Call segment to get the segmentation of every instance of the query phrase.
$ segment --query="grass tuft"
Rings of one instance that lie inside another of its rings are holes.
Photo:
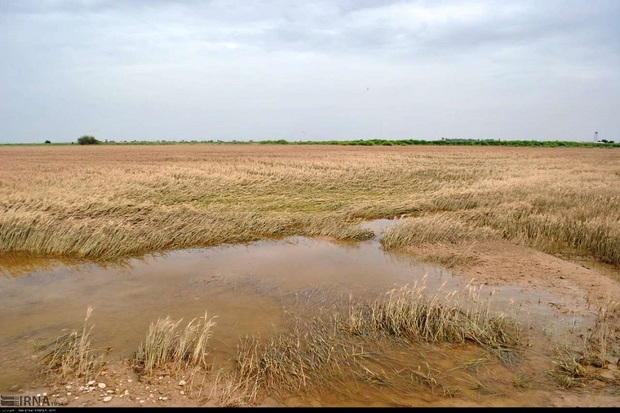
[[[181,369],[191,366],[208,367],[207,356],[209,352],[207,348],[208,341],[212,334],[212,329],[215,324],[214,317],[209,318],[206,311],[204,317],[191,320],[182,330],[177,329],[183,320],[173,321],[168,317],[158,320],[150,325],[145,341],[138,349],[135,355],[135,360],[140,370],[147,374],[152,373],[154,369],[170,365],[174,368]]]
[[[42,364],[41,373],[45,376],[53,376],[68,379],[87,377],[91,378],[97,376],[103,364],[103,355],[97,353],[91,346],[91,333],[93,326],[89,326],[89,320],[93,309],[89,306],[81,331],[75,331],[59,336],[53,341],[46,345],[39,344],[37,348],[48,352],[40,358]]]

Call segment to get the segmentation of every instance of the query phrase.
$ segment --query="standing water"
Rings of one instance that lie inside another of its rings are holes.
[[[408,256],[384,252],[379,243],[381,231],[398,221],[380,220],[364,224],[376,233],[375,239],[356,243],[294,237],[276,241],[267,241],[205,249],[183,250],[126,261],[123,265],[67,264],[49,262],[23,272],[22,265],[33,265],[30,261],[15,260],[0,267],[6,276],[0,278],[0,393],[32,381],[34,371],[25,363],[35,352],[36,344],[53,339],[64,329],[80,329],[88,307],[92,307],[93,343],[97,348],[111,348],[110,357],[129,357],[144,339],[150,323],[166,316],[187,321],[203,315],[216,316],[216,325],[211,343],[214,355],[224,359],[233,357],[240,336],[257,335],[265,337],[286,331],[287,327],[285,313],[303,297],[311,304],[305,311],[330,305],[330,297],[347,296],[372,300],[391,289],[418,282],[424,277],[429,291],[442,287],[447,291],[462,291],[470,280],[464,280],[439,267],[420,263]],[[500,308],[511,302],[525,304],[534,321],[553,317],[553,309],[542,304],[557,299],[546,293],[524,293],[515,287],[495,290],[492,299]]]

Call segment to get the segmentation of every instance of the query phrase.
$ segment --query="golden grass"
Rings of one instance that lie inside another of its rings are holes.
[[[611,384],[616,386],[620,384],[620,376],[616,375],[612,378],[603,376],[598,373],[607,369],[610,364],[617,363],[617,356],[620,350],[620,344],[617,340],[614,329],[614,317],[617,317],[618,303],[611,299],[604,303],[597,306],[597,313],[592,327],[588,328],[586,333],[581,336],[583,341],[580,348],[563,344],[554,349],[556,354],[553,363],[553,367],[545,372],[554,379],[559,386],[563,388],[582,387],[594,380]]]
[[[41,358],[41,373],[46,376],[52,376],[66,379],[71,377],[71,379],[85,377],[92,378],[97,376],[103,364],[103,355],[93,349],[91,345],[91,333],[93,326],[89,326],[89,320],[93,309],[89,307],[81,331],[73,331],[67,334],[61,335],[49,344],[39,346],[39,350],[43,350],[47,351]]]
[[[425,371],[390,360],[388,348],[400,343],[405,346],[399,351],[415,355],[421,349],[421,343],[472,343],[494,353],[504,362],[511,361],[513,357],[504,357],[509,353],[518,356],[523,348],[518,325],[504,314],[491,314],[487,302],[479,299],[479,290],[470,287],[465,294],[437,292],[429,296],[423,281],[413,286],[392,290],[373,302],[350,302],[343,313],[335,312],[328,318],[318,316],[307,322],[299,322],[294,330],[265,340],[255,337],[247,337],[239,346],[237,359],[237,382],[252,383],[256,387],[293,394],[302,392],[351,391],[359,381],[381,387],[397,393],[411,391],[421,385],[440,389],[449,396],[454,394],[455,388],[444,385],[429,365]],[[476,363],[489,361],[487,357],[478,359]]]
[[[224,374],[220,369],[215,375],[209,396],[209,399],[214,400],[216,406],[227,407],[243,407],[255,405],[259,396],[258,394],[259,390],[258,382],[256,380],[252,381],[247,377],[240,379],[236,374]]]
[[[83,257],[105,260],[170,249],[241,242],[292,235],[321,236],[358,240],[370,237],[370,232],[357,227],[361,220],[405,215],[417,218],[387,238],[386,245],[391,248],[420,241],[418,235],[429,242],[461,242],[461,237],[496,236],[551,252],[582,255],[620,266],[620,152],[612,150],[582,148],[362,147],[231,145],[170,146],[26,147],[0,147],[0,254],[23,252],[38,255]],[[454,228],[459,237],[450,234]]]
[[[175,369],[182,369],[190,366],[207,367],[208,341],[212,334],[212,329],[215,324],[214,317],[209,319],[206,311],[204,317],[192,319],[180,332],[178,328],[182,320],[174,321],[168,317],[158,320],[150,325],[145,341],[136,352],[135,361],[144,373],[149,374],[155,369],[169,366]]]
[[[440,289],[431,294],[427,291],[423,277],[420,283],[388,291],[374,300],[339,301],[330,309],[309,319],[293,315],[291,329],[264,339],[258,336],[249,336],[241,340],[234,360],[223,360],[226,366],[235,365],[233,370],[214,370],[209,346],[215,323],[206,313],[181,327],[182,320],[160,319],[150,325],[145,341],[136,352],[134,360],[140,373],[148,375],[165,370],[185,376],[191,370],[192,383],[196,371],[202,379],[196,397],[193,384],[187,387],[198,401],[207,396],[207,402],[222,406],[253,406],[266,396],[281,400],[292,395],[303,400],[339,395],[346,399],[399,405],[410,395],[426,392],[446,398],[466,396],[462,392],[501,395],[502,384],[494,382],[494,374],[485,373],[487,366],[499,363],[506,367],[505,374],[512,375],[511,387],[525,389],[535,385],[532,375],[520,369],[525,366],[527,347],[515,315],[490,311],[490,300],[482,298],[479,287],[470,286],[462,291],[445,292]],[[609,361],[608,354],[618,350],[609,326],[617,303],[610,302],[600,307],[596,321],[584,340],[583,351],[558,347],[553,368],[544,371],[562,388],[582,387],[596,379],[617,386],[617,379],[600,376],[598,368],[604,368]],[[41,359],[42,373],[57,379],[95,378],[105,367],[104,355],[91,348],[91,327],[88,323],[92,311],[90,307],[81,331],[63,335],[45,347],[46,353]],[[457,356],[449,352],[451,348],[457,349]],[[367,388],[368,395],[359,394]],[[471,352],[474,347],[482,351]]]
[[[406,286],[389,291],[385,297],[372,303],[352,308],[346,326],[349,331],[361,334],[381,332],[411,340],[422,340],[435,343],[448,342],[460,343],[470,341],[491,349],[518,346],[517,331],[513,329],[514,323],[509,322],[503,314],[491,315],[488,304],[478,300],[479,291],[469,285],[467,296],[459,295],[455,292],[447,293],[438,292],[430,296],[426,293],[424,283],[410,287]]]
[[[166,317],[151,323],[145,340],[132,358],[137,371],[147,376],[164,371],[186,375],[191,370],[192,382],[195,373],[200,372],[202,379],[198,399],[203,391],[205,379],[211,388],[209,399],[221,406],[248,406],[257,403],[259,395],[275,397],[293,394],[300,396],[339,392],[352,397],[359,385],[383,389],[396,401],[403,394],[414,392],[421,386],[440,391],[446,397],[454,397],[458,392],[453,371],[443,373],[426,361],[422,349],[433,352],[432,346],[438,343],[469,343],[482,349],[490,356],[478,357],[452,369],[464,371],[489,362],[492,354],[499,355],[499,362],[505,362],[504,352],[519,353],[522,347],[519,329],[515,322],[502,314],[491,314],[488,301],[480,299],[477,289],[473,287],[462,293],[438,291],[429,296],[423,279],[419,284],[390,291],[373,301],[360,300],[340,302],[324,312],[309,319],[292,315],[291,329],[264,340],[257,336],[250,336],[240,341],[235,360],[224,360],[224,365],[236,365],[232,371],[214,370],[209,340],[215,327],[214,317],[205,316],[192,320],[182,327],[182,320],[176,321]],[[89,309],[81,333],[74,332],[55,341],[56,345],[42,359],[43,372],[56,378],[96,377],[97,370],[105,367],[104,354],[94,351],[90,346]],[[404,359],[415,363],[403,365]]]
[[[483,226],[472,226],[465,223],[451,215],[443,213],[437,213],[437,214],[405,219],[399,224],[386,230],[381,239],[382,244],[386,249],[397,248],[401,248],[412,245],[445,243],[458,245],[463,244],[467,244],[473,241],[482,241],[490,239],[497,235],[491,228]]]

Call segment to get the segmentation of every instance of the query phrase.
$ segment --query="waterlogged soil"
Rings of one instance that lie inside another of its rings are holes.
[[[384,252],[379,243],[381,231],[396,221],[380,220],[365,224],[378,234],[373,240],[356,243],[298,237],[208,249],[183,250],[106,265],[62,262],[14,256],[4,259],[0,267],[5,276],[0,279],[0,393],[5,394],[45,394],[59,403],[74,406],[205,406],[222,404],[224,389],[208,375],[163,372],[152,377],[139,377],[127,362],[143,340],[151,322],[166,316],[187,321],[205,314],[216,317],[209,355],[222,367],[234,359],[240,338],[247,336],[271,337],[290,330],[290,316],[310,318],[344,300],[374,300],[391,289],[423,282],[429,291],[464,291],[474,288],[479,299],[487,300],[493,312],[507,313],[523,324],[528,351],[521,361],[507,365],[475,345],[421,346],[412,353],[403,344],[379,343],[382,355],[369,356],[368,377],[334,386],[319,395],[284,395],[259,399],[262,406],[620,406],[620,389],[598,381],[586,389],[560,389],[544,371],[553,368],[551,349],[558,343],[578,342],[593,324],[598,304],[620,295],[620,288],[613,269],[602,269],[556,258],[532,249],[503,242],[471,245],[467,249],[468,258],[449,270],[423,261],[431,255],[464,254],[452,246],[428,246],[398,254]],[[81,328],[88,307],[93,307],[91,336],[94,347],[108,350],[108,366],[99,377],[48,385],[36,377],[40,346],[64,332]],[[613,381],[619,376],[615,361],[601,374]],[[417,382],[417,387],[402,387],[406,380]]]

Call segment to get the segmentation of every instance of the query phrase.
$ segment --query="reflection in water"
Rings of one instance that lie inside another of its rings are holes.
[[[395,221],[379,220],[365,224],[379,235],[373,240],[357,243],[333,242],[299,237],[206,249],[174,251],[167,254],[125,261],[122,265],[99,265],[35,261],[37,268],[19,276],[0,278],[0,365],[4,374],[0,378],[0,391],[5,391],[13,385],[27,383],[32,372],[24,368],[24,360],[29,359],[37,341],[54,339],[62,328],[80,328],[88,306],[94,309],[92,317],[94,345],[99,348],[112,348],[112,356],[129,356],[143,340],[150,323],[160,317],[189,320],[202,315],[206,309],[210,316],[217,315],[213,341],[214,355],[220,359],[231,358],[241,335],[255,335],[268,336],[287,330],[285,315],[291,308],[312,313],[334,304],[338,297],[373,298],[391,288],[415,283],[428,275],[426,284],[430,292],[442,286],[446,291],[463,290],[469,280],[463,280],[438,267],[417,263],[411,257],[383,252],[379,244],[381,230]],[[526,294],[515,288],[497,289],[492,298],[494,306],[505,310],[512,301],[527,308],[521,310],[529,313],[533,322],[545,320],[554,315],[552,308],[543,304],[556,299],[547,293]],[[18,268],[19,260],[14,258],[11,268]],[[481,293],[490,297],[491,289],[482,289]]]

